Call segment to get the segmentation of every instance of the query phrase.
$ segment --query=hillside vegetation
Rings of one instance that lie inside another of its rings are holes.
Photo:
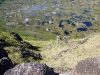
[[[58,68],[60,69],[58,70],[65,70],[67,66],[69,68],[74,68],[79,61],[87,58],[96,57],[100,57],[100,42],[98,41],[100,41],[99,37],[100,39],[100,34],[98,33],[94,33],[96,34],[92,34],[82,39],[70,39],[67,44],[61,40],[59,41],[54,41],[47,46],[47,47],[44,45],[45,48],[43,49],[41,49],[41,54],[43,58],[44,59],[40,62],[45,63],[51,67]],[[39,42],[37,40],[38,44],[37,44],[38,46],[40,42],[40,45],[46,44],[47,43],[43,41]],[[30,43],[34,44],[34,40],[32,43],[32,39]]]
[[[27,37],[26,38],[28,39],[23,39],[20,37],[19,41],[18,39],[18,35],[16,38],[15,33],[1,32],[0,35],[0,46],[4,47],[4,48],[8,53],[8,54],[12,61],[18,64],[18,63],[27,62],[37,62],[44,63],[53,68],[58,72],[59,71],[61,72],[66,70],[66,68],[71,68],[73,69],[79,61],[83,60],[87,58],[98,57],[100,57],[100,41],[99,43],[100,39],[99,39],[100,37],[100,33],[98,33],[92,34],[84,38],[80,39],[70,39],[66,41],[64,41],[64,39],[58,41],[56,40],[50,40],[46,41],[38,40],[34,40]]]
[[[31,45],[30,43],[25,41],[17,34],[13,32],[10,33],[6,32],[1,32],[0,35],[0,47],[2,47],[7,51],[9,56],[12,60],[12,62],[18,64],[24,62],[31,62],[29,61],[34,62],[36,62],[40,60],[42,60],[42,58],[39,52],[39,48],[41,47]]]

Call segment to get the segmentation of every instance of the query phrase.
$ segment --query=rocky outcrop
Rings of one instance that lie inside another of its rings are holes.
[[[24,47],[20,47],[21,58],[33,57],[33,59],[38,60],[38,59],[42,59],[42,57],[40,53],[38,54],[35,53],[30,51],[30,50],[25,49]]]
[[[26,44],[26,47],[30,49],[37,50],[39,49],[37,48],[29,43],[30,42],[23,41],[20,43],[25,44]]]
[[[5,72],[9,69],[13,67],[13,64],[9,58],[8,55],[5,50],[1,47],[0,48],[0,75],[3,75],[4,71]]]
[[[21,63],[23,64],[18,65],[12,69],[9,70],[4,73],[4,75],[59,75],[56,73],[50,68],[46,65],[45,64],[33,63]]]
[[[76,65],[75,70],[75,72],[78,73],[74,75],[100,75],[100,58],[88,58],[86,59],[81,61]]]
[[[23,40],[17,33],[13,32],[9,33],[14,36],[15,39],[19,41],[23,41]]]

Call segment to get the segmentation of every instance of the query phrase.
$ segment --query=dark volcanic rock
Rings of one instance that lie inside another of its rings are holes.
[[[0,59],[4,57],[8,57],[8,55],[6,51],[1,47],[0,48]]]
[[[9,69],[13,67],[13,65],[11,61],[8,57],[8,55],[5,50],[1,47],[0,48],[0,75],[4,75],[2,74],[7,71]]]
[[[8,46],[7,42],[3,39],[0,39],[0,45],[1,47]]]
[[[23,41],[23,44],[24,42],[27,46],[27,48],[33,49],[37,49],[28,42]]]
[[[13,65],[10,59],[6,57],[2,57],[4,58],[0,59],[0,75],[4,75],[2,74],[7,71],[9,69],[13,67]]]
[[[79,75],[100,75],[100,58],[88,58],[86,59],[81,61],[76,65],[75,70],[78,74]]]
[[[23,41],[23,40],[17,33],[13,32],[9,33],[14,36],[15,39],[19,41]]]
[[[18,65],[12,69],[9,70],[4,73],[4,75],[59,75],[57,74],[50,68],[44,64],[34,63],[23,63],[19,65]]]
[[[20,47],[20,52],[22,56],[20,57],[22,58],[33,57],[33,59],[38,60],[38,59],[42,59],[42,58],[41,54],[37,54],[33,52],[31,52],[31,51],[24,48],[25,47]]]

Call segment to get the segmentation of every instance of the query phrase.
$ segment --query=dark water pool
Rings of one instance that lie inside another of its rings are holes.
[[[66,20],[67,23],[70,24],[71,24],[71,21],[70,20]]]
[[[70,13],[70,15],[71,17],[76,16],[76,13]]]
[[[83,31],[87,31],[87,28],[77,28],[77,30],[78,32]]]
[[[43,21],[42,24],[43,25],[47,22]]]
[[[57,5],[57,1],[53,1],[52,3],[53,5]]]
[[[64,34],[68,35],[70,33],[68,31],[64,31]]]
[[[95,18],[92,18],[92,20],[95,20]]]
[[[59,27],[63,27],[63,24],[61,24],[65,21],[61,20],[59,24]]]
[[[92,26],[92,23],[88,21],[86,22],[84,22],[82,23],[89,27],[90,26]]]
[[[81,16],[74,16],[76,17],[74,18],[81,19],[84,17],[80,15]]]
[[[86,14],[91,11],[88,9],[86,10],[85,11],[84,9],[83,14]]]
[[[56,16],[61,17],[62,15],[62,13],[57,13]]]
[[[72,23],[72,26],[76,26],[76,24],[74,23]]]

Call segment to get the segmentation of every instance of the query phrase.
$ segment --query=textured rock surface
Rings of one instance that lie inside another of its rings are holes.
[[[23,63],[19,65],[18,65],[12,69],[11,69],[7,71],[6,71],[4,75],[59,75],[55,73],[54,72],[51,68],[50,68],[44,64],[34,63]]]
[[[81,61],[76,65],[75,70],[78,74],[76,75],[100,75],[100,58],[88,58],[86,59]]]
[[[68,72],[65,72],[58,75],[100,75],[100,58],[86,58],[85,60],[81,60],[75,67],[75,69]]]
[[[0,48],[0,75],[4,75],[2,74],[7,71],[9,69],[13,67],[13,65],[11,61],[8,57],[8,55],[5,50],[1,47]]]

